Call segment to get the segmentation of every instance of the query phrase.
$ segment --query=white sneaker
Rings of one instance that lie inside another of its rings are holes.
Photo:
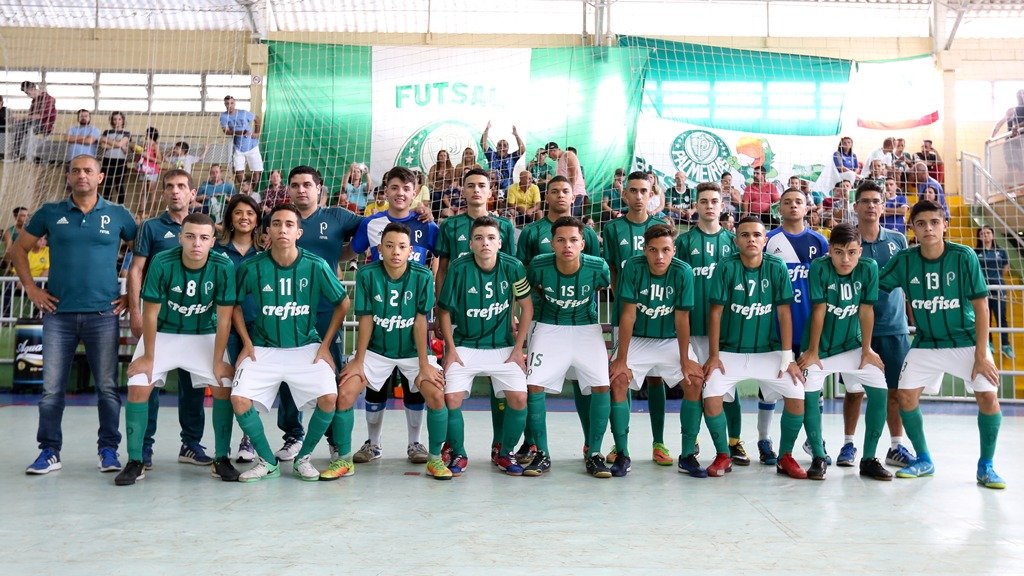
[[[238,480],[240,482],[255,482],[267,478],[275,478],[281,476],[278,464],[272,464],[260,458],[254,467],[240,474]]]
[[[255,451],[248,437],[244,435],[242,439],[239,443],[236,462],[239,463],[247,463],[255,461]]]
[[[378,445],[372,445],[368,439],[354,455],[352,459],[354,463],[365,463],[382,458],[382,448]]]
[[[281,449],[274,453],[279,461],[293,461],[301,448],[301,442],[290,438],[285,441],[285,442]]]
[[[320,477],[320,473],[311,463],[311,455],[308,454],[300,458],[294,460],[293,465],[293,471],[301,480],[308,481],[318,481]]]
[[[419,442],[414,442],[416,443],[409,444],[407,448],[407,456],[410,462],[416,464],[424,464],[428,462],[430,458],[427,448]]]

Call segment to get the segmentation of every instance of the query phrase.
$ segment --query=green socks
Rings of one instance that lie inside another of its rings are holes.
[[[212,415],[215,438],[215,458],[219,459],[226,457],[230,454],[232,428],[234,419],[230,399],[221,399],[213,398]]]
[[[807,436],[808,441],[812,449],[812,453],[814,457],[825,458],[826,454],[822,441],[822,416],[821,411],[817,409],[821,391],[814,392],[806,392],[804,401],[805,409],[803,416],[803,423]]]
[[[344,458],[349,458],[352,453],[351,437],[354,424],[354,409],[350,408],[345,410],[336,410],[334,414],[332,431],[334,443],[338,449],[338,453]]]
[[[146,429],[148,424],[149,408],[149,400],[142,402],[128,402],[125,409],[127,448],[129,460],[142,462],[143,442]]]
[[[306,434],[299,452],[296,457],[297,460],[311,454],[333,420],[334,411],[325,412],[317,405],[309,421]]]
[[[546,418],[546,392],[540,392],[536,393],[530,392],[528,395],[528,404],[527,427],[534,433],[534,442],[539,450],[549,455],[549,451],[547,441]]]
[[[999,430],[1002,418],[1001,411],[994,414],[984,414],[979,412],[977,419],[980,438],[981,460],[989,461],[993,460]]]
[[[694,448],[699,430],[702,413],[702,403],[698,401],[691,401],[683,400],[680,411],[680,420],[682,436],[682,443],[681,456],[685,458],[693,453]],[[719,448],[716,442],[716,450]]]
[[[923,428],[923,417],[919,406],[910,411],[905,411],[901,409],[900,412],[906,435],[910,439],[919,459],[930,459],[929,452]]]
[[[630,414],[630,409],[628,403],[624,401],[622,402],[611,402],[610,409],[610,424],[616,452],[625,455],[629,456],[628,445],[628,434]]]
[[[579,418],[584,435],[585,441],[589,438],[590,422],[590,407],[592,396],[582,394],[578,381],[573,381],[572,383],[576,410]]]
[[[515,410],[506,405],[503,412],[503,418],[501,444],[503,453],[515,453],[516,445],[523,433],[527,420],[527,409]]]
[[[604,436],[608,426],[611,401],[609,392],[603,393],[592,393],[590,397],[589,425],[590,425],[587,437],[590,454],[594,454],[599,453],[602,445]]]
[[[493,386],[488,387],[490,398],[491,417],[492,423],[492,446],[498,444],[501,440],[503,432],[503,423],[506,407],[505,399],[496,397]],[[451,411],[449,411],[449,417],[451,417]],[[456,452],[460,454],[464,454],[464,452]],[[510,447],[514,451],[515,447]]]
[[[862,460],[875,458],[878,444],[885,424],[887,413],[887,401],[888,394],[887,389],[865,386],[864,389],[868,400],[865,415],[865,430]]]
[[[780,457],[787,454],[791,454],[796,439],[803,424],[805,415],[803,414],[794,414],[784,409],[781,419],[781,434],[778,454]],[[820,419],[819,422],[819,429],[818,440],[820,446]],[[805,414],[809,411],[805,405]],[[813,405],[810,411],[816,411]]]
[[[237,420],[241,429],[249,438],[258,455],[264,460],[272,464],[276,464],[277,460],[275,455],[265,435],[264,427],[257,411],[255,407],[251,407],[248,411],[240,415],[236,415]]]
[[[664,443],[664,427],[666,415],[667,391],[667,387],[663,382],[653,385],[648,384],[648,402],[653,438],[654,443]]]
[[[737,394],[732,401],[723,403],[723,409],[727,419],[728,438],[740,440],[742,429],[742,414],[740,402]]]
[[[445,441],[448,429],[448,410],[446,406],[439,409],[427,408],[428,449],[431,457],[440,456],[443,445]]]
[[[464,418],[461,407],[452,409],[448,408],[447,429],[447,440],[454,455],[466,455],[464,445],[465,431]],[[492,425],[494,422],[493,402],[492,404]]]
[[[705,416],[705,420],[712,437],[717,454],[730,454],[727,428],[727,418],[724,412],[714,416]]]

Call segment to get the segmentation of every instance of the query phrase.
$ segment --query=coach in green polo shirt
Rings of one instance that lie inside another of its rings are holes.
[[[62,442],[61,424],[65,402],[64,398],[69,369],[79,342],[83,342],[98,394],[99,427],[98,450],[100,471],[107,472],[120,470],[117,452],[121,437],[118,429],[121,401],[117,388],[118,317],[125,308],[125,298],[121,296],[117,276],[117,260],[121,241],[132,243],[138,229],[132,214],[121,205],[107,202],[97,194],[104,176],[95,157],[80,155],[69,162],[67,181],[72,191],[69,199],[40,206],[12,248],[12,258],[25,292],[36,307],[43,312],[43,352],[46,362],[37,436],[41,453],[25,472],[32,474],[44,474],[61,468],[60,453]],[[46,289],[37,287],[30,276],[27,254],[38,238],[46,235],[51,248],[51,269]]]

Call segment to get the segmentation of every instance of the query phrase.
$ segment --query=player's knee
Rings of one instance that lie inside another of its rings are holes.
[[[461,407],[463,403],[464,395],[461,391],[457,393],[449,394],[445,394],[445,402],[449,410],[450,409],[457,409]]]
[[[241,415],[249,411],[252,407],[252,401],[247,398],[235,395],[231,397],[232,407],[236,415]]]
[[[505,398],[508,408],[515,410],[522,410],[526,408],[527,400],[527,395],[523,392],[511,392],[507,391],[505,394]]]
[[[979,411],[984,414],[994,414],[1000,412],[1000,407],[997,396],[995,392],[985,392],[983,393],[976,393],[975,397],[979,408]]]
[[[918,401],[917,390],[909,389],[899,389],[897,395],[897,399],[900,410],[907,411],[915,409],[917,407]]]
[[[690,383],[685,380],[681,383],[684,400],[694,402],[700,401],[703,387],[700,383]]]
[[[335,410],[338,400],[338,395],[333,393],[320,396],[317,400],[317,405],[320,410],[324,412],[332,412]]]
[[[705,398],[703,402],[705,415],[708,417],[715,417],[722,413],[723,409],[723,397],[719,396]]]
[[[231,393],[231,387],[213,386],[211,389],[211,393],[213,398],[219,400],[226,400],[230,399]]]
[[[788,398],[784,400],[784,409],[791,414],[801,415],[804,411],[804,401],[801,399],[794,399]]]
[[[541,386],[529,385],[528,386],[528,393],[541,393],[545,392],[545,388]]]
[[[144,402],[148,401],[153,389],[153,386],[129,386],[128,391],[127,398],[129,402],[136,403]]]

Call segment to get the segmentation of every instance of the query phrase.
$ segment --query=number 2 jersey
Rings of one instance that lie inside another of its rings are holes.
[[[390,277],[382,261],[378,261],[359,267],[356,279],[355,316],[372,316],[373,330],[368,347],[369,351],[393,359],[414,358],[418,356],[415,341],[414,325],[417,314],[428,315],[434,305],[434,282],[430,269],[411,261],[402,275],[397,278]]]
[[[790,234],[780,227],[768,232],[765,252],[782,259],[786,265],[793,290],[793,301],[791,305],[793,332],[793,345],[795,350],[799,347],[811,313],[811,305],[808,279],[811,262],[816,258],[827,255],[829,242],[820,234],[808,228],[798,234]]]

